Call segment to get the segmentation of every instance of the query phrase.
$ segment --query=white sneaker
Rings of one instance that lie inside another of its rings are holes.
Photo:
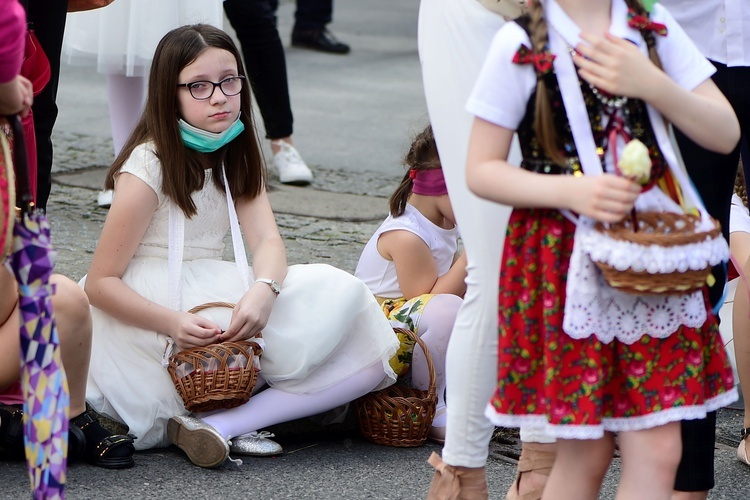
[[[303,185],[307,185],[311,183],[313,179],[313,174],[300,155],[294,146],[284,141],[275,141],[271,143],[280,148],[279,152],[273,155],[273,163],[279,174],[279,181],[284,184]]]
[[[101,207],[108,208],[111,206],[113,198],[113,190],[104,190],[99,193],[97,197],[97,204]]]

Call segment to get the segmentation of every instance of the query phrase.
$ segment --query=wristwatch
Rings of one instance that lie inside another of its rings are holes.
[[[281,288],[278,282],[272,279],[264,278],[259,278],[255,280],[255,283],[259,283],[258,282],[267,284],[276,295],[279,295]]]

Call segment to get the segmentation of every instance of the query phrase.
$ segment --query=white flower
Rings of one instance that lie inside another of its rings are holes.
[[[635,181],[643,185],[647,183],[650,177],[651,165],[651,161],[648,149],[642,142],[637,139],[632,139],[623,149],[618,163],[618,167],[622,175]]]

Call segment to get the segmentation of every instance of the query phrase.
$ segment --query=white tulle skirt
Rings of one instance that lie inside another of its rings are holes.
[[[292,393],[314,393],[334,385],[378,361],[382,362],[384,373],[379,389],[395,383],[395,375],[389,366],[389,359],[397,351],[398,341],[376,301],[365,285],[350,274],[327,265],[291,265],[263,334],[266,346],[261,359],[261,375],[272,387]],[[96,410],[126,424],[137,437],[136,448],[141,449],[166,446],[166,422],[170,417],[187,413],[162,361],[167,343],[166,335],[130,326],[92,307],[94,336],[86,399]],[[214,301],[236,302],[245,291],[233,262],[202,259],[184,262],[182,270],[182,308],[186,311],[197,305]],[[167,265],[163,258],[137,258],[132,261],[122,279],[141,295],[159,304],[167,305]],[[228,326],[231,309],[212,309],[202,313],[223,328]]]
[[[70,64],[95,66],[101,74],[122,74],[128,76],[144,76],[148,75],[156,46],[163,36],[172,29],[188,24],[203,23],[223,28],[223,0],[118,0],[105,8],[68,14],[63,44],[62,60]]]

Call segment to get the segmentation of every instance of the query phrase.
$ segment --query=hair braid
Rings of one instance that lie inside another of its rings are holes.
[[[640,31],[643,38],[647,45],[650,59],[659,69],[663,69],[663,68],[660,58],[656,49],[656,40],[653,31],[646,29],[641,29]],[[646,17],[650,17],[648,12],[640,0],[625,0],[626,5],[634,12],[638,15]]]
[[[554,117],[546,83],[542,76],[538,76],[537,81],[535,107],[534,127],[537,139],[542,149],[548,157],[557,163],[564,164],[565,159],[559,150],[558,138],[554,121]],[[544,9],[539,0],[531,0],[529,7],[530,22],[529,27],[531,43],[533,52],[539,54],[549,49],[548,27],[544,15]]]

